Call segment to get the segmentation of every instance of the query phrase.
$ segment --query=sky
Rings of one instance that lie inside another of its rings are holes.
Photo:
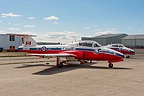
[[[37,35],[36,40],[39,41],[56,42],[60,42],[64,43],[71,42],[76,40],[80,40],[81,37],[87,37],[87,36],[91,37],[103,34],[118,34],[125,33],[130,35],[135,34],[144,34],[144,0],[0,0],[0,33],[14,33],[33,34]]]

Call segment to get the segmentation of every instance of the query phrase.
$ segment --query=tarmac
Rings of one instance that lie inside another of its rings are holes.
[[[93,62],[93,64],[87,63],[89,64],[77,65],[66,65],[62,68],[58,68],[54,67],[55,64],[54,59],[50,59],[50,60],[42,58],[25,56],[19,57],[0,57],[0,96],[144,96],[144,52],[143,50],[138,50],[135,55],[130,58],[126,59],[125,58],[123,62],[112,63],[114,64],[114,68],[112,69],[108,68],[108,63],[105,61],[101,61]],[[45,65],[46,61],[50,63],[50,65]]]

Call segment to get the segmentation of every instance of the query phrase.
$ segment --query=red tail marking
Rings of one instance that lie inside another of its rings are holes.
[[[31,42],[30,41],[26,41],[26,45],[31,45]]]

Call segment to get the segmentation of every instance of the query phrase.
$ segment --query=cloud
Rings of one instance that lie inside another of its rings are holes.
[[[24,27],[29,28],[33,28],[37,26],[33,25],[25,25]]]
[[[80,40],[80,35],[75,33],[76,32],[48,32],[47,34],[41,35],[39,35],[36,39],[35,37],[36,41],[52,42],[58,42],[65,43],[69,43],[76,40]]]
[[[20,15],[12,13],[2,13],[1,16],[2,18],[11,17],[19,17],[23,15]]]
[[[26,32],[22,32],[21,34],[25,34],[34,35],[38,36],[39,35],[34,32],[30,31],[24,31]]]
[[[18,26],[19,25],[23,25],[21,24],[14,24],[14,25]]]
[[[138,29],[138,31],[143,31],[143,29]]]
[[[133,28],[128,28],[129,30],[133,30]]]
[[[55,16],[48,16],[50,17],[45,17],[44,20],[59,20],[59,18]]]
[[[58,24],[58,22],[53,22],[53,24]]]
[[[9,30],[15,30],[16,31],[21,29],[19,28],[9,28]]]
[[[0,30],[0,34],[5,34],[6,32],[2,30]]]
[[[82,29],[90,29],[90,27],[85,27]]]
[[[109,29],[111,30],[103,31],[99,31],[95,33],[96,35],[97,36],[107,34],[117,34],[119,33],[115,30],[117,29]]]
[[[32,20],[37,19],[34,17],[30,17],[27,19]]]
[[[70,39],[79,37],[79,35],[74,32],[51,32],[47,33],[47,35],[48,38],[53,38],[66,39]]]
[[[98,32],[102,30],[100,29],[96,29],[97,32],[98,30]]]
[[[94,25],[94,27],[98,27],[98,25]]]

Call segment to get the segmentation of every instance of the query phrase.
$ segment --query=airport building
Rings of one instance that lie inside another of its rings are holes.
[[[8,51],[12,52],[17,51],[19,46],[22,44],[21,41],[21,37],[13,35],[4,34],[0,34],[0,49],[1,53],[3,51]]]
[[[102,45],[103,46],[113,43],[120,43],[128,47],[133,48],[144,48],[144,35],[134,35],[120,34],[104,34],[106,35],[102,35],[93,37],[82,37],[81,40],[91,40],[96,41]]]
[[[128,47],[135,48],[144,48],[144,35],[129,35],[121,39],[121,43]]]
[[[104,34],[106,35],[101,35],[93,37],[82,37],[81,40],[91,40],[96,41],[102,45],[103,46],[113,43],[121,43],[121,39],[124,37],[129,36],[126,34]]]

